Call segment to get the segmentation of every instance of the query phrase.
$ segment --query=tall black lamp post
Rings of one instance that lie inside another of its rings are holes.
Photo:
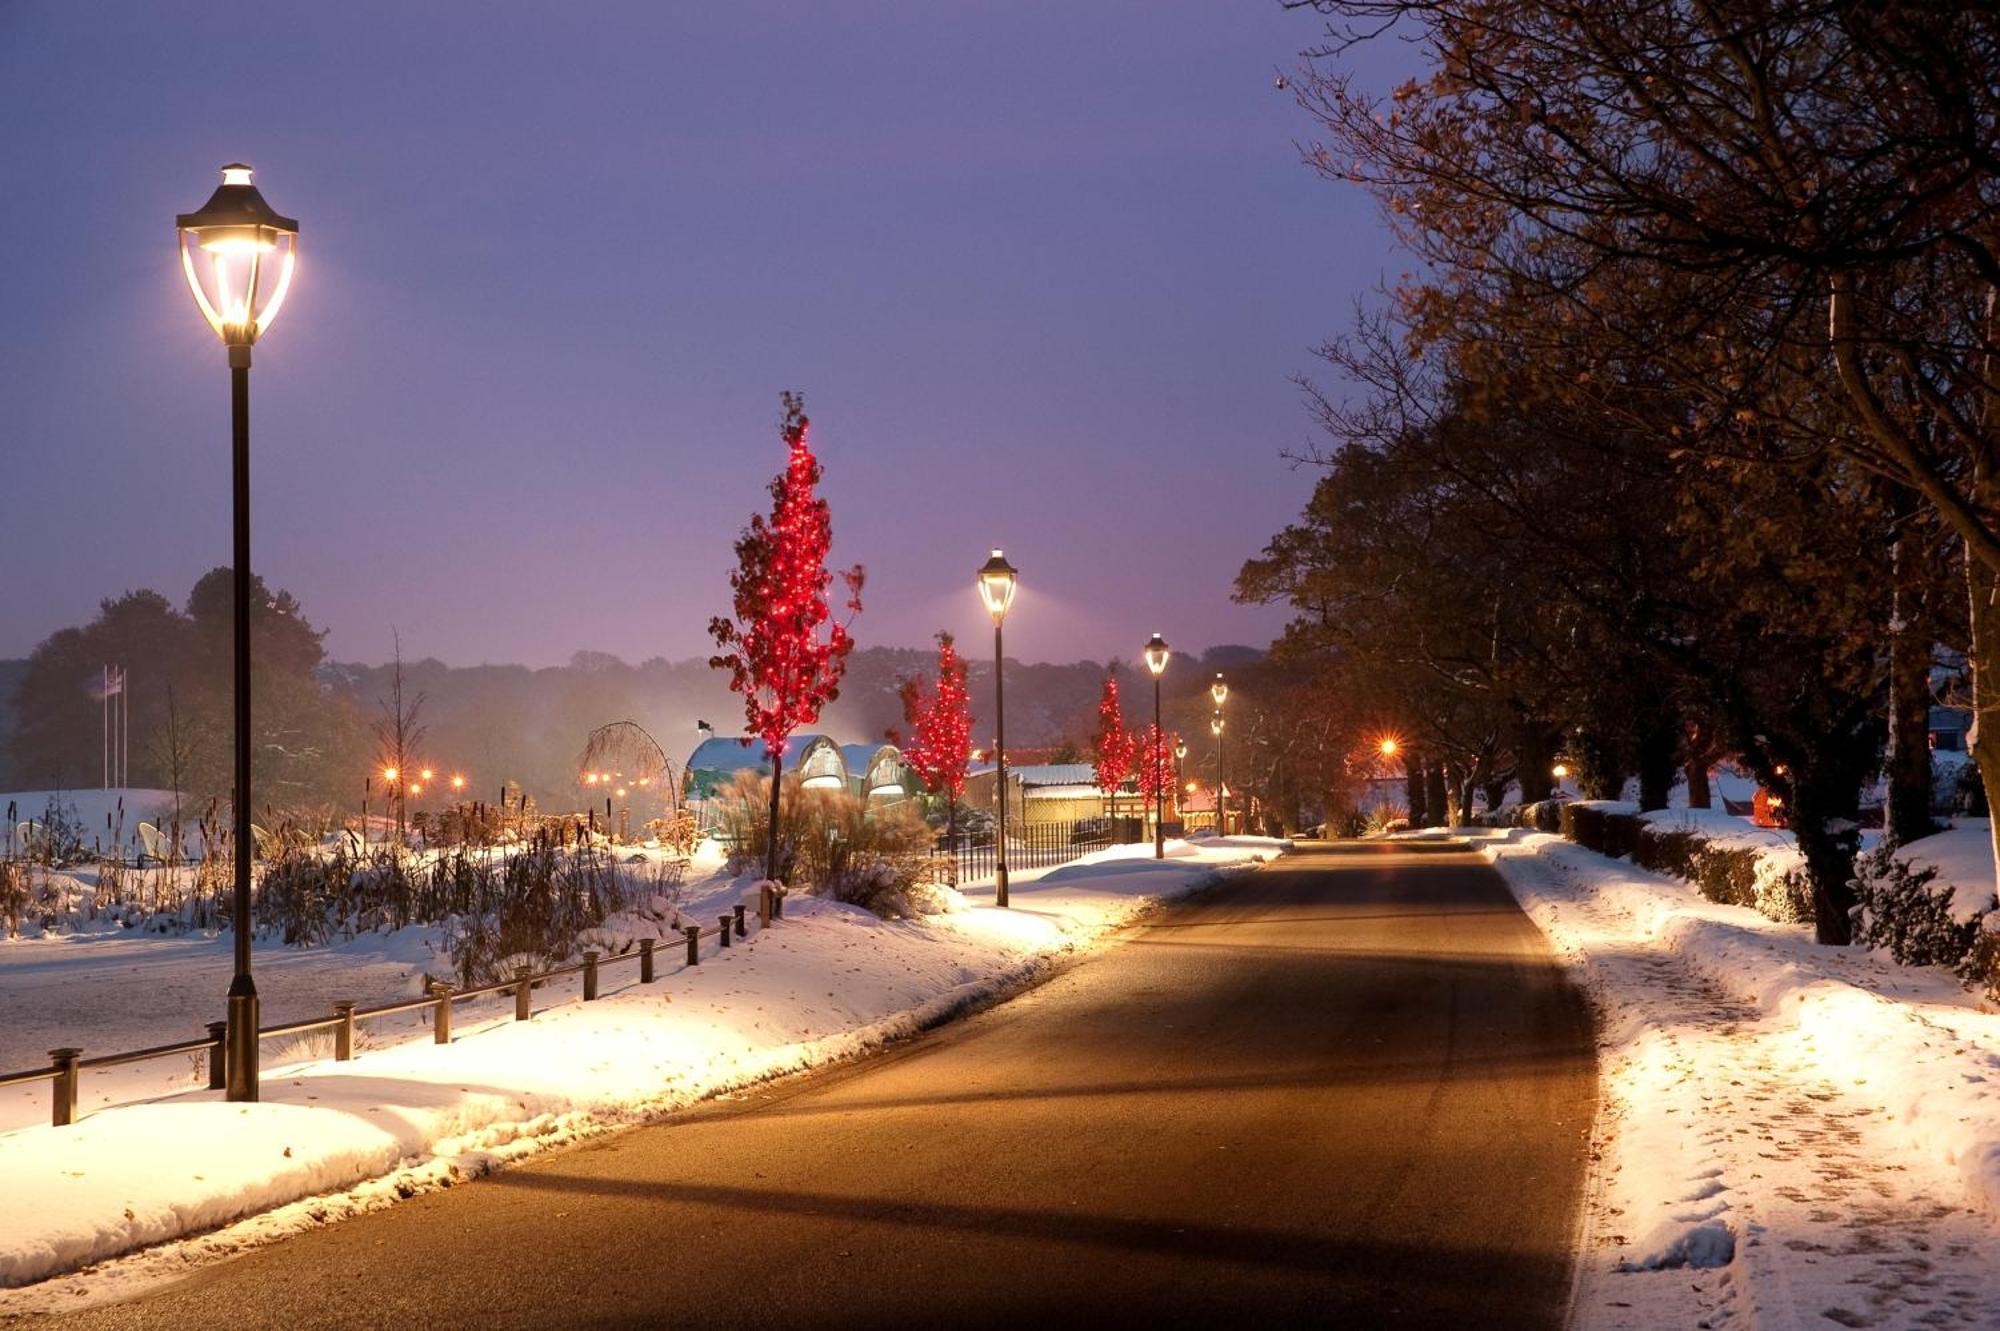
[[[1223,760],[1224,705],[1228,694],[1228,686],[1222,674],[1218,672],[1210,687],[1211,698],[1215,708],[1211,724],[1212,733],[1216,741],[1217,763],[1217,830],[1219,835],[1227,836],[1226,809],[1226,790]]]
[[[235,974],[228,992],[225,1056],[226,1096],[231,1101],[258,1100],[259,1002],[251,971],[252,788],[251,767],[250,571],[248,393],[253,344],[269,327],[286,297],[296,266],[298,222],[274,213],[252,182],[252,168],[237,162],[221,168],[222,183],[199,211],[177,216],[178,244],[183,271],[200,312],[225,345],[231,374],[233,441],[234,782],[235,866],[233,933]]]
[[[1154,681],[1154,710],[1153,753],[1148,757],[1154,766],[1153,781],[1155,792],[1155,859],[1164,859],[1164,733],[1161,727],[1161,678],[1170,658],[1170,649],[1160,634],[1154,633],[1144,649],[1144,658]]]
[[[1009,887],[1006,850],[1007,773],[1004,740],[1003,676],[1004,672],[1003,624],[1017,587],[1018,571],[1006,561],[1001,550],[996,547],[978,573],[977,584],[982,599],[993,620],[995,635],[995,709],[996,801],[998,814],[996,833],[996,906],[1008,907]]]

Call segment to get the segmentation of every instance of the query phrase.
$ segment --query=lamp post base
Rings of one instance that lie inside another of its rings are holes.
[[[234,1102],[256,1102],[259,1098],[259,1044],[260,1004],[253,980],[247,975],[240,975],[232,982],[227,1001],[227,1025],[225,1059],[226,1081],[226,1100]]]
[[[1009,907],[1009,880],[1007,866],[1003,863],[996,865],[996,907]]]

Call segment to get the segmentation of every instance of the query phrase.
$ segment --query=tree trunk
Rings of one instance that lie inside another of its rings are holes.
[[[1552,770],[1558,750],[1558,737],[1539,721],[1529,718],[1524,718],[1517,722],[1514,749],[1516,760],[1515,779],[1519,786],[1522,804],[1537,803],[1548,799],[1553,792]]]
[[[1405,760],[1406,775],[1405,779],[1408,826],[1413,829],[1427,826],[1426,780],[1423,767],[1412,758],[1406,755]]]
[[[1816,941],[1824,944],[1845,946],[1851,941],[1850,908],[1855,904],[1851,884],[1860,831],[1854,819],[1859,783],[1843,764],[1833,763],[1810,772],[1793,772],[1789,809],[1793,829],[1804,858],[1812,892]]]
[[[2000,790],[2000,575],[1969,554],[1966,561],[1969,596],[1969,658],[1973,688],[1973,720],[1967,743],[1990,802]],[[2000,863],[2000,819],[1993,819],[1996,863]]]
[[[1661,711],[1648,719],[1638,738],[1637,752],[1639,809],[1643,812],[1668,808],[1675,773],[1680,729],[1678,717],[1671,708],[1663,707]]]
[[[778,882],[781,868],[780,857],[780,807],[782,764],[782,752],[773,749],[771,753],[772,763],[769,821],[767,834],[766,878]]]
[[[1915,520],[1916,496],[1899,487],[1895,501],[1898,536],[1892,547],[1892,593],[1889,632],[1889,716],[1885,764],[1888,788],[1885,812],[1885,839],[1899,845],[1928,835],[1936,829],[1932,817],[1932,770],[1929,744],[1930,670],[1932,651],[1931,615],[1927,614],[1917,561],[1921,558],[1910,529]]]
[[[1688,787],[1688,804],[1691,809],[1708,809],[1712,807],[1712,796],[1710,772],[1715,756],[1713,743],[1708,727],[1698,722],[1687,725],[1685,739],[1684,766]]]
[[[1441,763],[1427,765],[1425,776],[1425,803],[1427,816],[1423,826],[1430,827],[1448,824],[1451,816],[1451,803],[1448,792],[1445,766]]]

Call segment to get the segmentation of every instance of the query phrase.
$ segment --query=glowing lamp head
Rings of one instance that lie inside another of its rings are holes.
[[[1174,752],[1177,759],[1185,760],[1187,753],[1187,746],[1184,740],[1177,740],[1174,748]]]
[[[421,780],[427,782],[432,781],[434,773],[432,769],[425,768],[420,771],[419,775]]]
[[[420,784],[412,784],[410,787],[410,793],[412,797],[421,796],[424,787]]]
[[[1185,789],[1191,795],[1197,792],[1198,788],[1198,782],[1190,780],[1186,784]]]
[[[1400,750],[1400,743],[1394,736],[1383,738],[1379,744],[1379,751],[1383,757],[1395,757]]]
[[[466,784],[465,779],[462,775],[454,774],[451,779],[451,785],[454,790],[462,790]]]
[[[1017,570],[1005,559],[1001,549],[994,548],[989,559],[980,569],[977,576],[978,589],[987,610],[997,624],[1004,620],[1016,592],[1018,576]]]
[[[1157,678],[1163,674],[1170,658],[1170,648],[1161,635],[1155,632],[1144,648],[1144,659],[1151,674]]]
[[[252,169],[245,164],[233,163],[222,168],[222,182],[200,210],[177,216],[176,222],[183,272],[198,307],[211,327],[229,347],[250,347],[272,323],[285,299],[295,271],[299,223],[275,213],[252,182]]]
[[[614,793],[616,797],[621,799],[626,797],[629,791],[624,787],[618,787]]]
[[[399,778],[400,772],[396,767],[391,766],[384,768],[383,773],[384,779],[389,782],[394,782]]]
[[[1218,672],[1209,690],[1214,704],[1218,709],[1224,704],[1228,695],[1228,686],[1222,674]]]
[[[1212,735],[1219,737],[1224,733],[1225,723],[1224,718],[1220,711],[1212,714],[1210,727]]]
[[[1568,777],[1569,773],[1569,769],[1567,765],[1559,762],[1552,767],[1551,771],[1554,778],[1559,781]]]

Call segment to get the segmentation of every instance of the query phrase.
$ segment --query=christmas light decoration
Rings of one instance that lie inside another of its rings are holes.
[[[903,756],[927,787],[946,796],[948,804],[948,827],[955,828],[955,807],[963,794],[972,753],[967,666],[957,655],[952,634],[940,631],[936,686],[928,687],[919,675],[900,680],[898,690],[911,738],[903,748]]]
[[[1127,730],[1123,721],[1115,672],[1106,674],[1098,707],[1098,728],[1093,740],[1096,785],[1105,794],[1108,810],[1116,794],[1131,773],[1135,749],[1135,737]]]
[[[1160,815],[1164,819],[1164,796],[1172,789],[1174,781],[1171,759],[1174,749],[1179,743],[1179,736],[1148,723],[1145,729],[1132,737],[1140,793],[1147,801],[1159,801]]]
[[[711,667],[730,671],[730,688],[744,697],[748,733],[763,739],[772,760],[771,810],[767,876],[779,877],[779,799],[783,758],[789,739],[802,726],[816,722],[823,708],[836,699],[853,640],[845,623],[833,622],[828,593],[834,577],[826,562],[831,540],[829,506],[815,491],[824,473],[809,444],[809,422],[799,395],[785,393],[782,435],[790,452],[787,467],[768,486],[773,502],[769,518],[757,513],[734,545],[739,565],[731,575],[734,619],[715,617],[708,627],[721,652],[710,659]],[[862,568],[857,564],[839,575],[847,590],[849,621],[861,610]]]

